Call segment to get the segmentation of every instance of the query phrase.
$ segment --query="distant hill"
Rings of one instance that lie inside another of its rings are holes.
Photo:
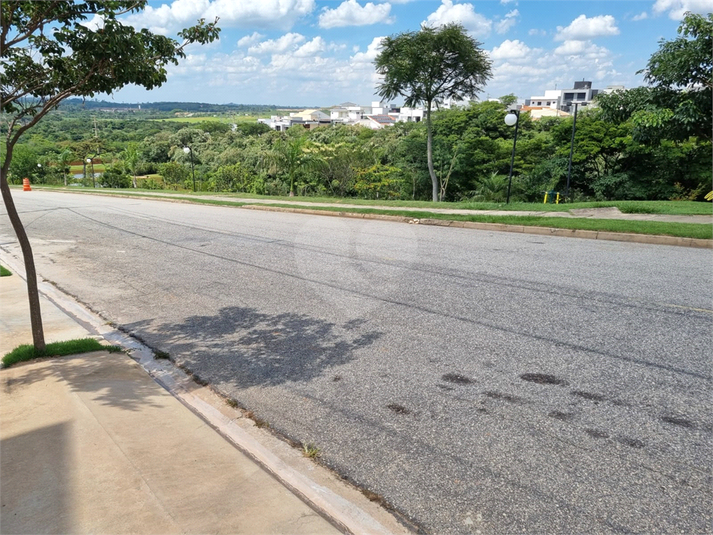
[[[120,103],[108,101],[85,100],[78,98],[70,98],[61,103],[60,108],[69,110],[76,109],[91,110],[95,109],[128,110],[140,110],[159,112],[189,112],[194,113],[198,112],[207,113],[265,113],[275,111],[279,109],[298,109],[293,107],[272,105],[231,104],[214,104],[190,102],[158,102],[136,103]]]

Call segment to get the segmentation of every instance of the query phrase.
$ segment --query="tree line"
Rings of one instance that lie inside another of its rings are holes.
[[[234,128],[228,123],[211,120],[193,124],[135,119],[100,119],[97,137],[91,121],[79,114],[54,112],[16,147],[9,174],[14,184],[29,176],[35,183],[60,184],[77,180],[69,175],[70,164],[80,165],[89,156],[106,165],[98,183],[106,187],[192,189],[190,157],[182,148],[191,147],[197,186],[202,191],[235,192],[270,195],[296,195],[428,200],[433,197],[427,159],[427,129],[425,123],[402,123],[377,131],[363,127],[340,125],[307,130],[299,126],[278,133],[259,123],[238,123]],[[679,135],[664,126],[644,134],[635,113],[621,113],[619,102],[626,96],[617,93],[600,98],[600,106],[578,114],[572,159],[571,190],[573,200],[631,200],[702,199],[711,186],[711,139],[703,135]],[[480,102],[461,108],[433,112],[433,166],[441,200],[505,202],[514,130],[505,124],[506,106],[500,102]],[[528,202],[541,200],[545,191],[563,191],[567,174],[573,118],[546,117],[536,121],[522,112],[513,169],[512,200]]]

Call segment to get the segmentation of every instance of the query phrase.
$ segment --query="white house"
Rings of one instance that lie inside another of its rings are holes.
[[[583,80],[574,82],[573,89],[562,89],[546,90],[544,96],[533,96],[525,100],[525,106],[542,107],[548,107],[557,110],[568,112],[573,112],[573,104],[577,104],[581,107],[591,106],[597,94],[610,92],[616,89],[623,89],[623,86],[611,86],[604,90],[592,88],[592,82]]]

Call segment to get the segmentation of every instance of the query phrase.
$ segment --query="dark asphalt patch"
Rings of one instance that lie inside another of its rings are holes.
[[[393,412],[397,414],[402,414],[406,415],[411,414],[411,411],[405,407],[401,405],[397,404],[390,404],[386,406],[389,409]]]
[[[533,382],[539,384],[546,385],[550,385],[565,386],[568,384],[565,380],[549,374],[533,373],[526,373],[519,376],[523,381]]]
[[[473,384],[474,380],[460,374],[456,373],[447,373],[442,376],[442,380],[448,382],[455,384],[462,384],[460,385],[469,384]]]

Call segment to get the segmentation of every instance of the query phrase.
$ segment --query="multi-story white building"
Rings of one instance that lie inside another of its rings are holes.
[[[525,100],[525,106],[549,108],[570,113],[569,112],[573,111],[573,104],[577,104],[581,107],[591,106],[594,100],[595,96],[601,93],[608,93],[617,89],[623,89],[623,86],[610,86],[604,90],[592,88],[592,81],[575,81],[572,89],[562,89],[546,90],[544,95],[540,96],[533,96]]]

